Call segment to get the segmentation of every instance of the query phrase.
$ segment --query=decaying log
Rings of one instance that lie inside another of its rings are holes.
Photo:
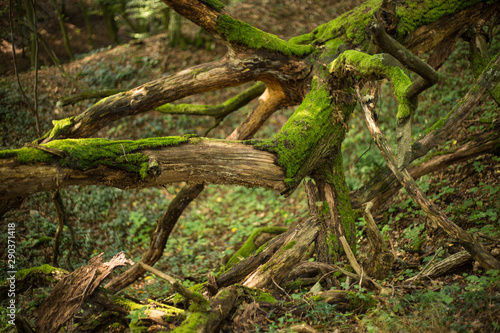
[[[416,279],[433,278],[443,275],[454,269],[463,265],[468,262],[472,261],[472,257],[467,251],[463,250],[447,257],[439,262],[430,266],[426,268],[419,274],[415,277]],[[411,278],[406,281],[415,280]]]
[[[55,332],[80,309],[82,304],[88,296],[92,294],[99,285],[116,267],[124,266],[128,261],[122,251],[114,257],[108,262],[102,263],[102,254],[91,259],[88,265],[80,268],[70,274],[61,280],[51,291],[49,295],[37,310],[36,331],[40,333],[50,333]]]
[[[268,262],[260,266],[249,275],[242,284],[251,288],[262,288],[275,283],[279,284],[283,278],[287,275],[291,268],[297,264],[309,246],[314,240],[319,230],[319,219],[312,217],[307,220],[296,228],[294,232],[290,234],[286,233],[281,235],[287,234],[284,244],[270,259]]]

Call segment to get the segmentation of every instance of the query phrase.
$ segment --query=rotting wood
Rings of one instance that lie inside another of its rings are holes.
[[[60,280],[37,310],[36,331],[40,333],[50,333],[55,332],[80,309],[81,305],[85,300],[114,269],[118,267],[123,266],[128,262],[123,251],[114,257],[108,262],[102,263],[102,254],[91,259],[88,265],[80,268]]]

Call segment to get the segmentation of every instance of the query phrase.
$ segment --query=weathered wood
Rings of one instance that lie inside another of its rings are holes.
[[[50,333],[55,332],[80,309],[80,307],[83,302],[116,267],[123,266],[128,262],[123,253],[119,253],[108,262],[102,263],[102,254],[91,259],[88,265],[78,269],[59,281],[57,285],[52,289],[49,295],[44,301],[37,311],[36,331],[42,333]]]
[[[150,247],[142,257],[141,262],[152,266],[160,259],[162,255],[170,234],[185,208],[203,191],[204,187],[202,183],[185,185],[170,203],[167,210],[162,217],[157,222],[157,227],[151,239]],[[264,123],[270,115],[274,113],[280,105],[273,101],[276,99],[270,99],[274,102],[269,103],[270,96],[269,89],[266,89],[265,93],[259,100],[258,104],[254,109],[227,139],[230,140],[241,140],[251,138]],[[116,292],[126,287],[137,279],[144,273],[144,269],[139,265],[134,265],[122,274],[116,277],[105,286],[107,288]],[[252,91],[256,90],[259,91],[261,85],[256,84],[252,87]]]
[[[270,286],[275,283],[278,284],[299,261],[303,254],[314,240],[319,230],[319,220],[316,218],[310,218],[303,223],[290,234],[288,232],[281,235],[287,235],[283,246],[264,264],[260,266],[250,274],[242,284],[247,287],[256,288],[262,288],[266,286]]]
[[[430,277],[428,278],[434,278],[442,275],[446,273],[471,261],[472,259],[471,255],[466,251],[461,251],[449,256],[437,263],[432,265],[423,271],[420,278]]]
[[[373,218],[370,211],[373,204],[370,202],[364,206],[363,212],[363,216],[366,222],[366,229],[367,237],[371,247],[371,251],[369,254],[365,263],[367,274],[371,277],[381,280],[387,277],[392,268],[394,260],[394,256],[388,249],[386,243]]]

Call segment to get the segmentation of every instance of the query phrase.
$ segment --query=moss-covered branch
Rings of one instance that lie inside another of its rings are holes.
[[[154,81],[145,84],[125,92],[110,96],[99,101],[80,115],[60,120],[54,122],[54,128],[43,136],[40,142],[45,143],[58,139],[87,137],[114,121],[121,118],[146,112],[162,105],[179,99],[188,96],[231,86],[237,86],[249,81],[254,81],[258,73],[247,71],[237,62],[229,62],[224,59],[220,61],[196,66]]]
[[[273,140],[256,143],[257,148],[274,152],[279,156],[278,163],[286,169],[286,182],[290,189],[294,189],[302,179],[312,171],[322,159],[338,149],[346,131],[345,124],[353,108],[353,104],[349,103],[342,105],[332,105],[332,94],[324,80],[317,76],[313,80],[311,90],[297,109]]]
[[[217,119],[222,119],[231,113],[237,110],[262,94],[266,88],[263,83],[259,82],[232,98],[222,103],[215,105],[205,105],[183,104],[165,104],[158,107],[154,110],[168,114],[180,114],[204,116],[209,116],[214,117]]]
[[[0,174],[2,178],[0,185],[0,199],[5,199],[60,188],[71,185],[98,184],[122,188],[158,186],[167,183],[187,181],[223,184],[237,184],[249,186],[261,186],[281,191],[285,189],[283,169],[275,164],[276,155],[256,149],[250,145],[230,141],[183,137],[167,137],[137,140],[75,139],[57,140],[41,146],[59,150],[63,153],[64,158],[39,149],[28,147],[18,149],[0,151]]]

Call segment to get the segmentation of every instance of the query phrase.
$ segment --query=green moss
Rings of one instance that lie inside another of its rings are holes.
[[[48,137],[52,138],[63,135],[67,134],[69,132],[72,125],[76,116],[71,117],[59,120],[53,120],[52,122],[54,126],[50,133]]]
[[[355,228],[355,222],[353,216],[353,212],[350,197],[350,191],[345,180],[345,175],[343,167],[343,159],[342,154],[340,151],[336,156],[333,165],[333,171],[332,184],[335,189],[337,196],[337,207],[344,230],[347,242],[351,245],[351,249],[355,255],[356,253],[356,244],[354,239],[355,235],[353,235]]]
[[[381,0],[372,0],[364,3],[352,10],[345,13],[337,18],[318,27],[313,31],[314,37],[314,43],[321,44],[333,39],[340,38],[349,44],[369,46],[370,38],[366,31],[366,26],[373,20],[373,16],[381,4]]]
[[[216,10],[220,12],[225,6],[223,3],[217,0],[200,0],[200,2],[201,2]]]
[[[250,288],[245,288],[249,294],[253,297],[256,302],[259,303],[264,302],[272,304],[276,304],[277,302],[276,298],[269,293],[263,292],[259,290]]]
[[[0,158],[9,158],[16,157],[18,163],[23,164],[52,163],[57,161],[60,165],[80,170],[87,170],[102,165],[118,168],[138,175],[143,180],[151,168],[155,167],[154,162],[150,165],[148,156],[136,151],[148,149],[156,149],[188,142],[190,136],[177,137],[171,137],[140,139],[135,141],[129,140],[111,140],[94,138],[86,139],[74,139],[56,140],[40,146],[58,149],[64,153],[65,157],[61,158],[36,148],[26,147],[14,150],[0,151]]]
[[[452,14],[469,7],[481,1],[479,0],[433,0],[420,2],[417,1],[405,2],[405,6],[401,5],[396,6],[396,14],[398,22],[397,29],[397,39],[402,40],[420,26],[432,23],[447,15]]]
[[[197,293],[202,293],[205,287],[205,285],[204,283],[200,283],[188,288],[190,290]],[[173,300],[172,299],[174,305],[178,304],[185,301],[185,300],[184,296],[181,295],[177,293],[177,294],[174,295]],[[203,295],[202,298],[204,298]]]
[[[166,305],[150,299],[148,299],[148,304],[156,309],[161,311],[165,313],[165,316],[162,317],[168,316],[167,317],[183,315],[185,312],[184,310],[173,306]]]
[[[277,163],[286,169],[286,177],[285,182],[291,189],[309,172],[309,168],[314,167],[314,161],[334,147],[339,145],[345,134],[345,129],[342,123],[332,116],[333,108],[331,104],[332,97],[326,87],[317,76],[312,79],[312,88],[301,104],[273,140],[254,143],[255,148],[275,152],[278,156]],[[345,121],[353,107],[341,109]]]
[[[51,266],[47,264],[44,264],[44,265],[37,267],[22,270],[16,273],[15,278],[16,276],[16,280],[21,280],[25,279],[28,275],[33,274],[50,274],[54,272],[68,273],[67,271],[62,269]]]
[[[116,297],[114,300],[115,304],[120,306],[130,311],[133,311],[143,309],[147,307],[147,305],[139,304],[127,299],[119,297]]]
[[[302,280],[300,278],[296,280],[285,284],[284,287],[287,290],[294,290],[302,288],[306,283]]]
[[[296,243],[296,241],[290,241],[290,242],[283,246],[282,249],[284,251],[288,250],[289,249],[293,248],[293,247]]]
[[[17,157],[17,162],[21,164],[53,163],[56,159],[55,155],[50,154],[35,148],[27,147],[10,151],[15,153],[15,157]],[[13,155],[9,157],[14,157]]]
[[[295,55],[300,56],[304,56],[313,52],[315,48],[311,45],[304,45],[292,43],[283,40],[274,35],[262,31],[248,24],[233,18],[227,15],[222,15],[218,18],[216,27],[217,31],[225,36],[228,41],[244,45],[254,49],[266,49],[271,51],[283,53],[288,56]]]
[[[288,229],[281,227],[261,227],[254,231],[243,245],[228,261],[225,266],[223,270],[225,271],[239,262],[244,258],[248,257],[251,254],[257,249],[255,245],[255,241],[261,234],[265,233],[276,234],[280,234],[286,231]]]
[[[207,323],[210,316],[214,316],[210,313],[194,312],[187,317],[181,324],[180,326],[170,332],[175,333],[196,333],[204,330],[201,330]]]
[[[254,255],[256,256],[261,252],[267,247],[268,243],[266,243],[262,245],[256,250]]]
[[[397,118],[400,122],[412,114],[413,106],[407,96],[408,90],[412,83],[410,79],[405,73],[398,63],[391,57],[384,54],[378,54],[371,56],[365,53],[354,50],[348,50],[343,53],[329,65],[329,71],[339,73],[345,70],[346,66],[353,67],[353,71],[362,77],[367,79],[385,77],[391,80],[395,97],[398,101],[398,107]]]
[[[313,296],[307,299],[311,300],[309,301],[319,302],[324,300],[324,297],[322,296],[316,295],[314,296]]]

